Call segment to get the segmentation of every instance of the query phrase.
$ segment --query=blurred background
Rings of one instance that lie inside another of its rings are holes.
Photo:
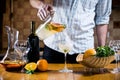
[[[19,38],[20,39],[27,39],[27,38],[30,33],[30,23],[31,21],[35,21],[36,23],[36,28],[41,24],[44,22],[41,22],[39,18],[38,18],[36,14],[37,14],[37,9],[32,8],[29,2],[29,0],[0,0],[0,51],[3,51],[7,49],[8,43],[7,36],[5,28],[6,25],[11,27],[15,28],[20,31]],[[108,35],[107,37],[108,41],[112,39],[120,39],[120,0],[113,0],[112,11],[111,17],[110,20]],[[41,40],[40,42],[40,48],[43,48],[44,46],[44,44]],[[94,34],[95,38],[95,46],[97,46],[96,34],[95,36]],[[50,0],[45,0],[48,2],[50,2]]]

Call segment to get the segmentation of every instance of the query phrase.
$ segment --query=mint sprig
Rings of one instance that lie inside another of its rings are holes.
[[[32,70],[26,70],[26,74],[33,74],[35,72]]]
[[[99,46],[101,47],[97,47],[96,50],[96,56],[99,57],[106,57],[114,55],[116,53],[108,46]]]

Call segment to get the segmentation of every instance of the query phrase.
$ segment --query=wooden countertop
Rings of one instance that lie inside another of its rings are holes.
[[[104,70],[106,71],[102,73],[97,73],[92,70],[92,72],[90,71],[84,71],[86,70],[84,66],[79,64],[68,64],[68,68],[73,69],[73,72],[71,73],[62,73],[57,71],[61,69],[64,67],[64,64],[49,64],[49,66],[48,71],[44,72],[35,72],[35,73],[30,75],[30,74],[23,73],[17,72],[9,72],[4,70],[3,67],[0,67],[0,80],[120,80],[120,73],[116,73],[116,75],[114,72],[114,74],[107,71],[106,70],[106,69],[110,70],[114,68],[115,66],[115,64],[111,64],[103,69]]]

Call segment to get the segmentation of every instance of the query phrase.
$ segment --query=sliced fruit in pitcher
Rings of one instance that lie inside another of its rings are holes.
[[[52,23],[48,23],[44,25],[45,24],[41,24],[37,29],[36,32],[35,32],[37,36],[38,36],[40,40],[43,40],[57,33],[62,31],[66,28],[64,24],[55,23],[51,22]]]
[[[58,32],[60,32],[64,30],[65,29],[65,25],[57,23],[54,23],[52,22],[48,24],[47,23],[46,28],[49,30],[54,30]]]

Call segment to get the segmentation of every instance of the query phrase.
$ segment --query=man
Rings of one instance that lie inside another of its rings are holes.
[[[106,41],[107,28],[109,23],[109,20],[111,12],[111,7],[112,1],[110,0],[52,0],[52,4],[49,4],[42,0],[30,0],[30,3],[33,7],[38,9],[38,14],[37,14],[41,20],[47,20],[51,13],[53,16],[52,22],[54,22],[61,23],[66,25],[66,29],[64,30],[69,36],[73,43],[73,48],[69,53],[67,58],[69,62],[76,62],[76,57],[78,53],[82,53],[86,50],[90,48],[94,48],[94,38],[93,33],[94,35],[94,28],[96,28],[97,39],[98,41],[98,46],[104,46]],[[57,43],[59,42],[58,38],[60,34],[61,33],[58,33],[44,40],[45,46],[43,57],[44,58],[48,60],[48,62],[63,62],[64,60],[64,54],[61,54],[61,53],[57,47]],[[53,13],[54,10],[54,15]],[[65,36],[64,38],[66,38]]]

